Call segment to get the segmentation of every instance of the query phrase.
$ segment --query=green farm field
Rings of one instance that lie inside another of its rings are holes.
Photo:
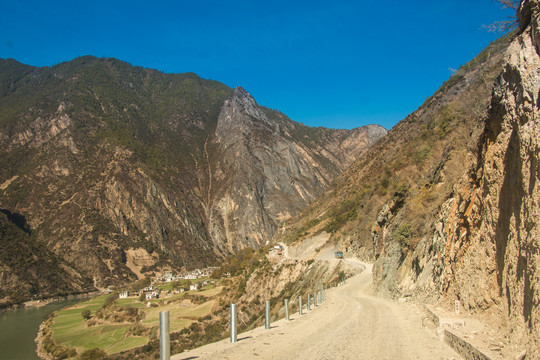
[[[97,312],[103,305],[108,295],[105,295],[80,303],[57,312],[52,326],[53,338],[57,344],[76,349],[78,353],[95,348],[99,348],[110,354],[117,353],[147,344],[151,338],[147,336],[138,336],[130,335],[128,331],[134,323],[127,322],[117,323],[100,321],[95,325],[89,327],[87,322],[82,316],[83,311],[89,310],[93,318]],[[175,332],[187,327],[199,318],[210,314],[216,302],[212,298],[221,292],[222,287],[210,287],[199,291],[187,292],[156,300],[151,301],[152,306],[148,307],[136,297],[115,300],[115,305],[121,308],[131,307],[137,308],[144,318],[138,323],[147,328],[159,327],[159,311],[170,311],[170,331]],[[181,301],[184,296],[191,293],[205,296],[209,300],[201,304],[193,304],[187,301]]]

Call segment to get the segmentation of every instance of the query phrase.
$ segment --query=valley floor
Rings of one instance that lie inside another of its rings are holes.
[[[365,270],[359,275],[349,279],[346,284],[326,291],[326,302],[301,316],[297,314],[291,316],[291,321],[280,320],[272,324],[272,328],[268,331],[261,327],[238,335],[238,342],[234,345],[227,339],[173,356],[173,360],[202,359],[244,359],[248,358],[265,359],[433,359],[460,359],[459,355],[450,348],[431,331],[422,325],[423,314],[414,305],[387,300],[373,296],[371,290],[372,278],[371,265],[354,262],[360,266],[365,266]]]

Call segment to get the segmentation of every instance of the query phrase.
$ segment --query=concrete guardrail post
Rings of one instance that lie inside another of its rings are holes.
[[[317,295],[316,292],[314,292],[313,297],[314,307],[317,307],[318,305],[317,299]]]
[[[289,307],[288,303],[289,299],[284,299],[285,312],[285,316],[286,320],[290,320],[289,317]]]
[[[160,327],[160,360],[170,360],[170,344],[169,311],[164,311],[159,313]]]
[[[237,319],[236,308],[236,304],[231,304],[230,311],[230,339],[231,343],[236,343],[237,341]]]
[[[265,305],[265,329],[270,329],[270,301],[268,300],[266,300]]]
[[[303,315],[302,310],[302,298],[300,295],[298,299],[299,303],[299,315]]]
[[[307,308],[306,306],[307,311],[310,311],[310,294],[307,294]]]

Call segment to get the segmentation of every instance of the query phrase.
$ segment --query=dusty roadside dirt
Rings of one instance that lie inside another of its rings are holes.
[[[371,265],[357,263],[361,266],[365,266],[365,270],[359,275],[349,279],[345,285],[328,290],[325,303],[309,312],[304,311],[304,316],[296,314],[291,317],[291,321],[282,320],[272,323],[272,329],[266,330],[262,327],[238,335],[239,342],[233,344],[227,339],[186,352],[172,356],[173,360],[202,359],[370,359],[376,360],[389,359],[460,359],[459,355],[442,342],[433,332],[422,326],[422,314],[414,305],[390,301],[371,296],[371,284],[372,280]]]

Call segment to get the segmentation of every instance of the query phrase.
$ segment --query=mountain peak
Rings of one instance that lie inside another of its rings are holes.
[[[260,118],[265,115],[262,114],[256,101],[252,95],[240,86],[237,86],[226,102],[226,103],[240,105],[248,115],[250,115],[256,118]]]
[[[238,86],[234,88],[232,96],[241,97],[249,97],[253,99],[254,100],[250,93],[240,86]]]
[[[255,129],[261,126],[275,132],[279,131],[278,125],[273,121],[268,118],[251,94],[241,87],[236,87],[226,101],[218,118],[218,125],[216,130],[216,134],[219,141],[227,143],[233,143],[240,140]]]

